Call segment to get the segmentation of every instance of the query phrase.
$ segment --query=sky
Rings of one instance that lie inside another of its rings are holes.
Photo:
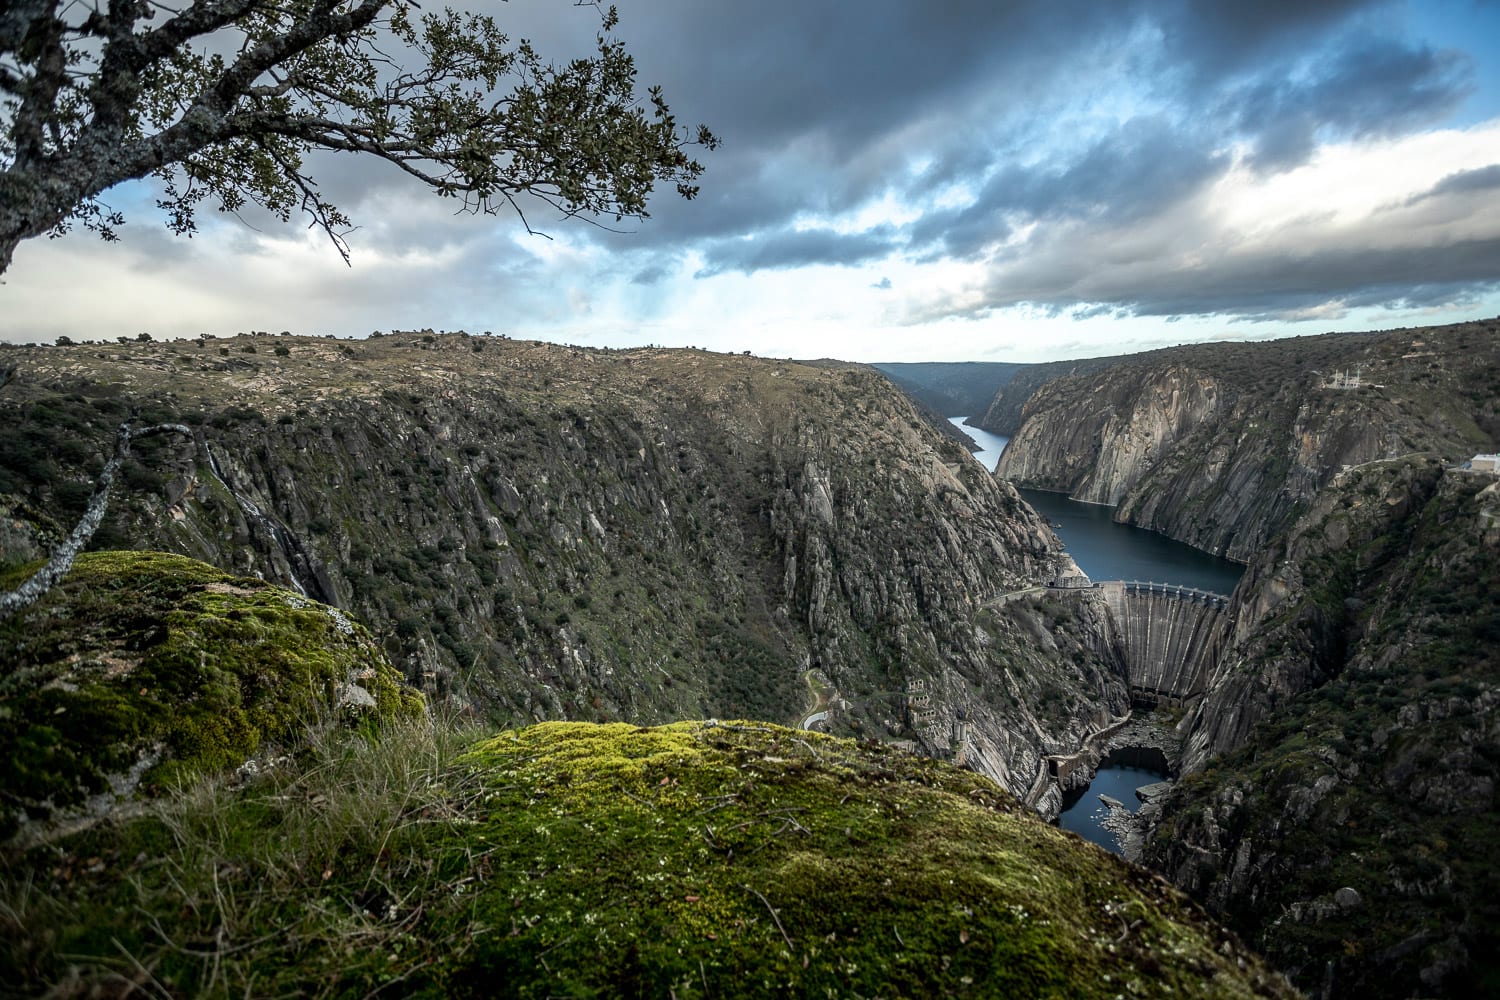
[[[648,218],[616,232],[535,212],[532,236],[512,217],[464,216],[386,164],[329,154],[316,165],[324,191],[356,222],[348,267],[320,232],[251,215],[244,221],[205,212],[192,240],[167,232],[146,182],[121,185],[103,199],[128,217],[117,244],[83,233],[22,243],[0,286],[0,341],[266,331],[355,336],[392,329],[464,330],[595,346],[692,346],[770,356],[878,361],[1039,361],[1120,353],[1188,342],[1253,339],[1452,322],[1500,315],[1500,0],[1435,0],[1431,2],[1114,0],[1110,3],[868,0],[856,5],[802,0],[619,0],[619,36],[636,58],[642,84],[659,83],[683,123],[707,123],[724,141],[710,154],[697,200],[658,191]],[[486,6],[510,33],[563,60],[593,39],[598,15],[562,0],[515,0]]]

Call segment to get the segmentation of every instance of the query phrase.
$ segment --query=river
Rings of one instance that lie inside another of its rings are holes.
[[[1000,457],[1008,442],[1008,437],[992,434],[981,429],[963,424],[968,417],[948,417],[950,422],[979,445],[979,450],[973,452],[974,456],[989,472],[993,473]]]
[[[1113,521],[1113,507],[1070,500],[1065,494],[1021,488],[1020,493],[1032,507],[1050,523],[1079,567],[1093,580],[1139,580],[1183,585],[1226,595],[1232,592],[1243,572],[1244,566],[1209,554],[1155,532]]]

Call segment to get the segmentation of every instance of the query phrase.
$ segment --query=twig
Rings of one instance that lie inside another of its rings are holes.
[[[795,946],[782,925],[774,909],[764,895],[757,890],[745,883],[742,887],[754,894],[765,906],[782,936],[790,951],[795,951]]]
[[[111,941],[115,946],[135,968],[141,976],[145,977],[145,981],[155,988],[161,996],[170,1000],[171,995],[145,966],[121,944],[117,938],[111,936]]]

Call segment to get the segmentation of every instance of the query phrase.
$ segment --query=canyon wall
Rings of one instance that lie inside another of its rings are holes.
[[[1490,375],[1500,364],[1500,324],[1493,321],[1433,329],[1244,344],[1199,345],[1137,355],[1095,372],[1048,379],[1032,391],[996,474],[1020,485],[1068,492],[1075,498],[1118,505],[1116,519],[1151,529],[1227,558],[1249,562],[1345,467],[1429,450],[1456,462],[1488,447],[1500,420]],[[1360,388],[1337,388],[1336,374],[1358,371]],[[992,431],[1006,423],[997,416],[983,424]],[[1020,388],[1021,373],[1006,392]]]
[[[1203,698],[1179,725],[1187,771],[1150,825],[1144,859],[1225,919],[1316,997],[1485,995],[1500,973],[1493,944],[1500,921],[1500,817],[1496,765],[1500,758],[1500,614],[1497,540],[1485,530],[1485,512],[1500,509],[1500,479],[1446,470],[1433,455],[1372,464],[1336,477],[1294,526],[1252,565],[1237,593],[1236,619]]]
[[[959,445],[941,437],[883,376],[859,366],[812,366],[696,351],[595,351],[459,335],[402,334],[357,343],[287,337],[13,350],[19,373],[0,400],[0,418],[15,430],[0,445],[6,562],[40,556],[79,511],[121,420],[185,422],[194,440],[147,442],[132,459],[96,547],[165,549],[302,589],[367,621],[405,675],[432,695],[505,723],[557,718],[659,721],[688,717],[800,719],[813,699],[805,675],[820,670],[836,691],[832,722],[837,732],[915,741],[937,755],[956,754],[961,711],[969,763],[1017,791],[1031,787],[1045,754],[1074,744],[1095,720],[1123,710],[1129,698],[1100,623],[1071,610],[1064,622],[1043,606],[985,607],[991,597],[1048,579],[1070,564],[1055,538],[1010,487],[991,478]],[[923,726],[909,727],[904,702],[911,682],[924,681],[933,700]]]

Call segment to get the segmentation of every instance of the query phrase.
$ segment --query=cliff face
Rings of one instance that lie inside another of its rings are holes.
[[[1051,577],[1068,557],[1016,494],[934,431],[879,374],[688,351],[597,352],[482,338],[400,335],[359,343],[283,338],[16,351],[20,374],[0,401],[0,417],[18,430],[0,448],[0,493],[7,494],[9,558],[33,558],[79,510],[120,419],[177,420],[195,427],[191,444],[158,443],[136,455],[97,546],[160,548],[296,587],[366,620],[411,681],[502,720],[745,717],[792,721],[811,709],[806,671],[819,670],[834,686],[832,722],[840,731],[916,739],[937,753],[963,752],[973,765],[1021,792],[1031,785],[1044,752],[1068,747],[1090,723],[1125,706],[1125,689],[1107,642],[1086,624],[1064,628],[1039,604],[986,608],[989,598]],[[923,681],[932,701],[915,729],[906,725],[906,690]],[[959,710],[967,710],[970,744],[954,744]]]
[[[1487,995],[1500,980],[1494,937],[1500,922],[1500,803],[1496,797],[1496,762],[1500,760],[1500,618],[1496,539],[1486,513],[1500,506],[1500,486],[1493,477],[1446,471],[1429,456],[1364,466],[1337,476],[1288,534],[1253,565],[1239,591],[1235,631],[1202,703],[1184,722],[1188,775],[1167,799],[1148,839],[1145,860],[1207,903],[1317,997]]]
[[[1186,367],[1170,366],[1162,369],[1129,369],[1046,384],[1027,404],[1023,425],[1001,456],[996,475],[1025,486],[1069,492],[1076,500],[1113,505],[1119,503],[1187,433],[1220,415],[1220,388],[1214,380]],[[1088,406],[1078,407],[1080,399],[1088,399]]]
[[[1090,374],[1124,363],[1128,356],[1109,357],[1023,365],[1001,386],[985,404],[975,425],[992,433],[1010,437],[1018,433],[1022,425],[1025,406],[1038,389],[1056,379]]]
[[[1020,485],[1068,492],[1078,499],[1119,505],[1116,517],[1226,557],[1247,562],[1295,518],[1342,467],[1431,450],[1454,462],[1492,446],[1500,421],[1491,373],[1500,365],[1500,325],[1492,324],[1260,344],[1198,346],[1142,355],[1096,373],[1054,379],[1039,386],[1025,402],[1021,425],[1000,461],[996,474]],[[1327,388],[1328,373],[1358,366],[1364,381],[1359,389]]]

